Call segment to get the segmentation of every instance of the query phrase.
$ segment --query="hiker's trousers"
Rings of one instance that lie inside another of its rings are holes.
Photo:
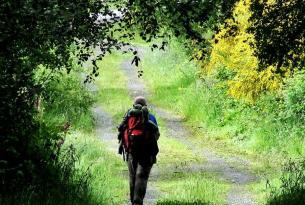
[[[148,180],[151,168],[152,168],[152,163],[140,163],[138,159],[137,158],[132,156],[132,154],[128,154],[128,165],[129,173],[130,193],[130,199],[132,204],[139,205],[143,205],[143,200],[145,196],[147,185]]]

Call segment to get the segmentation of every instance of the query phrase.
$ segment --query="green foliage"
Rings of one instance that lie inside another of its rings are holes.
[[[81,79],[81,73],[73,72],[68,75],[64,73],[57,72],[51,76],[52,80],[45,83],[44,88],[41,94],[41,111],[42,119],[44,122],[52,124],[53,121],[58,126],[67,123],[76,129],[91,131],[92,128],[91,107],[94,101],[94,98],[92,94],[88,92],[88,91]]]
[[[304,158],[299,160],[295,160],[293,161],[291,160],[287,163],[285,165],[282,172],[281,179],[280,177],[281,182],[280,187],[276,188],[277,187],[271,187],[271,192],[267,202],[268,205],[301,205],[305,204],[305,162]]]
[[[0,204],[14,205],[15,204],[41,204],[42,200],[47,205],[53,205],[58,204],[62,205],[71,204],[79,204],[88,203],[90,199],[88,193],[88,183],[90,179],[90,176],[88,172],[83,172],[75,167],[75,164],[79,157],[79,156],[74,147],[71,145],[67,147],[64,147],[56,157],[51,160],[46,168],[44,164],[40,169],[40,175],[33,173],[33,177],[36,177],[35,183],[30,185],[27,187],[20,187],[21,191],[11,194],[5,192],[1,192]]]
[[[169,50],[165,52],[161,51],[147,52],[143,62],[144,77],[153,93],[151,99],[160,106],[172,109],[186,118],[187,123],[199,138],[201,142],[206,143],[212,142],[214,146],[225,146],[235,152],[242,152],[254,155],[273,155],[269,162],[267,158],[265,162],[271,165],[280,161],[281,157],[285,158],[289,156],[293,157],[301,155],[305,153],[303,136],[304,130],[300,113],[295,111],[291,111],[290,107],[295,110],[293,105],[289,104],[290,101],[287,93],[300,93],[298,94],[292,94],[299,96],[299,106],[303,105],[302,102],[302,77],[295,77],[301,79],[294,85],[295,80],[292,78],[285,88],[284,95],[280,93],[271,93],[263,95],[259,98],[255,104],[250,104],[230,98],[226,93],[226,87],[219,84],[219,80],[211,77],[207,77],[200,79],[196,78],[197,69],[193,62],[188,62],[188,55],[184,53],[181,44],[173,41],[169,46]]]
[[[251,9],[253,13],[252,20],[253,24],[251,29],[255,36],[258,52],[256,53],[260,60],[260,63],[265,67],[271,65],[277,65],[277,73],[283,73],[282,66],[287,67],[298,67],[302,68],[304,64],[304,51],[305,46],[304,35],[304,24],[305,20],[304,13],[305,5],[303,0],[285,0],[287,1],[278,0],[266,1],[254,0],[251,6]]]
[[[57,150],[57,143],[71,125],[76,128],[83,128],[89,131],[92,126],[92,120],[88,110],[92,103],[91,98],[80,84],[81,79],[73,77],[66,77],[63,70],[70,72],[75,68],[74,61],[80,63],[88,60],[90,55],[93,54],[92,47],[100,46],[101,53],[95,58],[101,58],[113,48],[118,48],[121,44],[115,34],[114,25],[122,20],[110,8],[109,4],[114,8],[118,8],[123,5],[122,2],[110,1],[93,1],[89,0],[83,1],[31,1],[7,1],[0,4],[1,17],[0,60],[0,90],[1,94],[0,109],[0,131],[2,139],[0,143],[0,152],[1,192],[13,192],[21,189],[25,186],[32,185],[48,179],[43,174],[52,168],[52,157]],[[90,59],[93,63],[92,72],[86,79],[98,74],[94,58]],[[40,77],[44,80],[37,80],[35,75],[42,66],[48,72],[42,72]],[[101,18],[107,16],[107,20],[102,21]]]
[[[134,27],[139,28],[141,37],[148,42],[157,37],[164,37],[167,41],[170,36],[182,37],[195,42],[205,49],[209,44],[206,38],[200,34],[203,33],[207,34],[212,30],[216,30],[219,22],[221,22],[227,17],[231,15],[232,8],[236,0],[222,1],[224,0],[208,1],[194,1],[190,0],[180,1],[170,1],[166,0],[150,1],[137,0],[135,1],[130,1],[128,5],[128,11],[126,16],[129,27]],[[166,43],[165,41],[160,46],[163,50]],[[154,43],[153,48],[159,47],[155,44]]]
[[[303,72],[297,72],[294,76],[293,78],[288,79],[283,92],[284,106],[284,112],[285,118],[299,124],[300,125],[304,123],[305,117],[305,73]]]
[[[2,173],[1,178],[2,186],[6,190],[0,190],[6,203],[28,203],[35,204],[46,198],[46,204],[73,204],[78,203],[82,204],[84,200],[89,200],[88,195],[88,185],[89,175],[84,171],[75,168],[79,155],[72,145],[62,149],[66,134],[71,127],[74,129],[84,129],[88,131],[92,130],[93,123],[90,111],[93,101],[92,97],[85,88],[81,81],[80,74],[76,73],[67,74],[57,72],[48,76],[53,79],[49,81],[44,81],[42,94],[36,97],[35,105],[37,114],[32,120],[36,123],[35,129],[29,129],[23,125],[23,129],[27,135],[27,138],[16,138],[22,141],[9,141],[5,143],[11,143],[13,147],[7,147],[7,152],[12,152],[11,158],[16,161],[2,160],[1,169]],[[41,73],[47,72],[47,69],[41,68],[34,78],[37,83],[41,84]],[[9,169],[13,162],[17,164],[13,169]],[[21,202],[15,198],[22,198]],[[20,152],[21,148],[26,149]],[[28,145],[25,148],[24,144]]]

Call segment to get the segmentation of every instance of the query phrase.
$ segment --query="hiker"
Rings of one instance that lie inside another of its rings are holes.
[[[143,205],[143,201],[146,191],[147,183],[151,169],[154,163],[156,163],[156,156],[159,150],[158,148],[157,141],[160,135],[156,119],[148,110],[146,101],[144,97],[139,96],[134,99],[133,107],[127,111],[124,117],[122,122],[118,128],[119,133],[118,138],[120,142],[119,153],[123,154],[123,158],[127,161],[129,173],[130,193],[130,200],[132,205]]]

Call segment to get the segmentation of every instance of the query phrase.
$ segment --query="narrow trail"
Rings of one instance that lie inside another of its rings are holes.
[[[201,172],[205,171],[215,173],[231,184],[231,188],[228,193],[226,200],[228,205],[254,205],[255,203],[252,195],[247,191],[245,186],[250,183],[259,179],[255,176],[250,174],[245,171],[241,171],[233,167],[231,164],[243,165],[243,167],[247,167],[247,161],[236,158],[231,158],[225,159],[218,155],[212,150],[200,147],[190,140],[188,138],[191,134],[183,124],[183,119],[179,116],[174,115],[166,110],[150,104],[152,108],[156,113],[158,118],[161,118],[164,122],[169,136],[183,143],[189,150],[207,160],[203,163],[189,165],[188,167],[179,168],[179,172]],[[121,67],[127,78],[127,85],[131,98],[140,95],[149,98],[150,94],[146,88],[145,84],[138,77],[136,68],[130,64],[130,60],[122,62]],[[145,205],[149,205],[156,201],[156,198],[158,194],[154,188],[148,190]],[[151,175],[151,181],[157,180],[162,174],[162,172],[158,170],[158,166],[154,166]],[[138,52],[141,56],[146,51],[142,48],[138,48]],[[176,170],[171,169],[172,173]]]
[[[112,153],[116,153],[118,148],[117,135],[115,128],[115,124],[114,124],[111,116],[106,112],[105,112],[101,106],[95,106],[92,110],[94,117],[96,121],[96,134],[105,144],[108,151]],[[144,201],[144,205],[148,205],[153,204],[157,201],[157,190],[152,186],[148,186],[146,196]],[[127,166],[126,164],[126,169],[122,170],[123,174],[126,178],[127,180],[128,176],[128,171]],[[129,201],[123,204],[125,205],[129,205]],[[116,156],[120,157],[120,154]]]
[[[95,120],[96,129],[95,131],[97,136],[105,143],[107,150],[111,153],[117,153],[118,149],[117,133],[116,129],[115,129],[117,125],[113,123],[113,120],[110,114],[105,111],[102,106],[98,105],[96,105],[92,108],[92,112]],[[157,191],[153,186],[149,186],[148,188],[147,186],[147,191],[146,196],[144,200],[144,205],[151,205],[158,201],[158,196]],[[91,92],[96,94],[99,90],[99,88],[93,83],[89,83],[91,84],[86,84],[87,89]],[[128,179],[128,169],[126,164],[126,169],[122,170],[122,174]],[[99,48],[96,48],[94,53],[97,55],[101,53]],[[90,58],[84,66],[89,67],[90,65]],[[127,198],[126,201],[123,205],[130,205],[130,204]],[[134,89],[139,89],[139,85],[135,85]],[[86,76],[83,74],[82,78],[85,79]],[[122,156],[117,154],[116,156],[122,158],[120,157]],[[140,89],[143,90],[145,89]]]
[[[100,107],[96,107],[91,111],[93,111],[95,119],[96,119],[96,135],[99,136],[102,141],[106,144],[108,151],[112,153],[116,153],[118,148],[116,131],[114,129],[115,125],[113,123],[111,116]],[[155,188],[152,186],[148,186],[146,196],[144,201],[144,205],[149,205],[154,204],[157,200],[157,192]],[[126,169],[122,170],[122,174],[128,179],[128,171],[127,166],[126,164]],[[122,205],[130,205],[130,204],[126,198],[126,202]],[[120,154],[116,156],[120,157]]]

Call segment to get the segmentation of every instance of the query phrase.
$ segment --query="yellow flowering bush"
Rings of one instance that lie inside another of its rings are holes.
[[[254,102],[257,97],[263,92],[277,90],[280,86],[282,81],[280,76],[275,73],[275,68],[271,66],[263,70],[258,68],[258,60],[255,56],[255,42],[254,35],[248,32],[247,29],[251,26],[249,20],[251,15],[249,7],[250,5],[250,0],[241,0],[236,5],[233,12],[233,19],[227,19],[225,23],[221,27],[219,32],[215,36],[212,43],[212,48],[210,56],[202,65],[202,68],[205,74],[214,74],[218,72],[220,68],[231,71],[234,75],[231,79],[227,79],[226,82],[228,86],[228,94],[238,99],[243,99],[249,102]]]

